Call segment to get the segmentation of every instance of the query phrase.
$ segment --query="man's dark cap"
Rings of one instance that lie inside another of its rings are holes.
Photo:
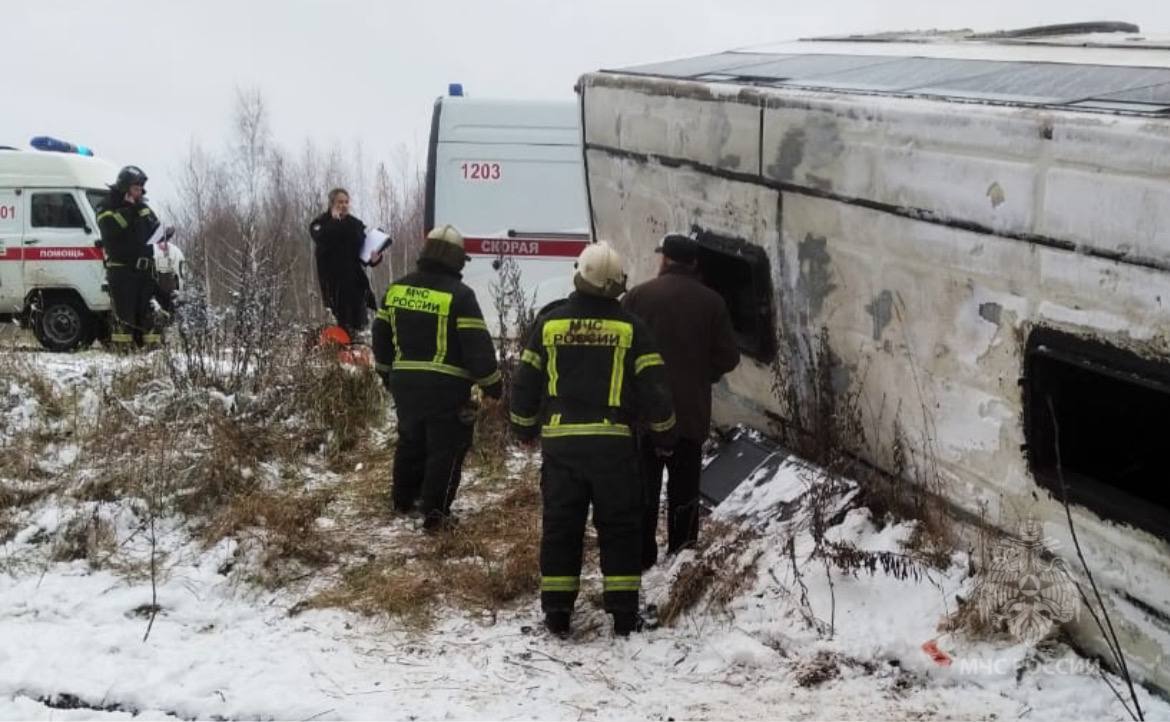
[[[662,253],[668,260],[684,263],[693,263],[698,257],[698,243],[690,237],[682,234],[666,234],[659,245],[655,249],[655,253]]]

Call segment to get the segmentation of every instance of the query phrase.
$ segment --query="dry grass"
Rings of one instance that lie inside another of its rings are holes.
[[[66,562],[85,559],[93,566],[98,566],[99,559],[106,557],[115,549],[117,543],[116,532],[108,522],[102,519],[96,510],[91,514],[81,514],[74,516],[54,538],[49,558],[53,561]]]
[[[709,519],[695,549],[695,560],[684,562],[672,583],[667,600],[658,611],[662,625],[670,626],[705,599],[708,609],[722,610],[749,584],[755,579],[758,554],[748,559],[741,558],[741,552],[758,538],[758,534],[751,529],[724,521]]]
[[[236,496],[219,508],[202,530],[203,537],[210,544],[229,536],[259,546],[259,567],[252,578],[269,587],[277,587],[292,579],[303,575],[305,569],[318,569],[333,562],[349,547],[341,536],[321,529],[317,523],[336,496],[332,490],[305,491],[282,490],[278,491],[253,491]]]
[[[817,687],[840,676],[840,661],[838,655],[826,650],[821,650],[813,657],[802,661],[794,670],[795,680],[798,686],[805,688]]]
[[[445,604],[494,618],[502,608],[536,593],[539,586],[540,493],[534,470],[528,469],[507,479],[508,489],[493,498],[482,499],[473,511],[461,517],[458,526],[432,536],[421,534],[378,554],[374,548],[367,551],[374,558],[342,572],[336,585],[308,601],[307,607],[337,606],[372,615],[387,615],[421,629],[431,622],[438,606]],[[370,511],[379,516],[387,516],[389,478],[370,475],[350,493],[371,506]],[[504,479],[493,479],[477,486],[492,488],[505,484]],[[491,494],[489,490],[479,489],[472,493]]]
[[[304,417],[310,432],[304,441],[324,446],[324,454],[331,465],[349,461],[351,453],[360,445],[369,429],[384,418],[387,402],[381,383],[373,369],[342,364],[331,349],[306,352],[299,380],[293,387],[292,403],[296,412]]]
[[[1005,631],[995,621],[980,612],[979,607],[972,596],[967,598],[959,598],[959,602],[955,610],[941,621],[938,627],[938,632],[951,632],[973,640],[997,640],[1005,638]]]
[[[333,588],[316,596],[303,605],[293,609],[336,607],[350,609],[368,616],[390,616],[415,629],[424,629],[432,622],[439,597],[441,577],[431,577],[410,566],[408,557],[396,557],[382,561],[374,561],[354,567],[343,573],[340,583]]]
[[[297,607],[341,607],[425,626],[442,605],[493,616],[506,606],[530,599],[539,588],[540,491],[535,467],[509,468],[507,428],[498,409],[485,410],[468,467],[469,484],[461,491],[461,524],[435,536],[392,533],[389,506],[393,444],[375,444],[373,431],[384,423],[387,403],[379,381],[371,370],[343,366],[332,356],[293,351],[262,390],[228,396],[211,389],[176,385],[156,357],[117,365],[99,384],[96,410],[82,423],[66,424],[79,402],[72,390],[56,389],[25,362],[0,353],[0,368],[21,367],[29,389],[57,423],[9,440],[5,449],[20,453],[0,455],[0,533],[8,534],[6,509],[26,507],[55,492],[67,503],[113,502],[133,511],[143,525],[147,519],[180,519],[208,547],[229,537],[241,544],[235,576],[273,588],[312,578],[316,591],[331,577],[335,582]],[[83,559],[138,579],[143,575],[141,538],[131,547],[99,519],[84,517],[39,542],[54,561]],[[74,468],[39,473],[35,461],[47,445],[68,440],[81,450]]]

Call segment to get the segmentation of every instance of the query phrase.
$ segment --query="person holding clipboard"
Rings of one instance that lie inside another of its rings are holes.
[[[329,210],[312,220],[309,229],[314,246],[317,273],[323,303],[330,311],[337,323],[352,339],[368,327],[368,312],[377,308],[364,266],[378,266],[382,259],[382,251],[392,243],[390,237],[376,229],[369,231],[361,220],[350,214],[350,195],[345,189],[335,188],[328,193]]]

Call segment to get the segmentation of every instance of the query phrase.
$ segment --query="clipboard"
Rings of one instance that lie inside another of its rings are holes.
[[[367,265],[374,254],[382,251],[392,245],[393,239],[387,234],[380,229],[374,228],[367,230],[360,256],[360,260]]]

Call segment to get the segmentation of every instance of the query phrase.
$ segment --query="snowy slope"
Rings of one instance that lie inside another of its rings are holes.
[[[938,667],[921,649],[967,583],[963,559],[918,581],[880,574],[833,575],[834,628],[831,640],[799,611],[792,568],[779,539],[792,530],[779,512],[800,500],[812,478],[807,468],[788,464],[769,476],[746,483],[716,514],[721,522],[751,526],[757,534],[733,559],[754,559],[754,575],[725,609],[701,603],[671,627],[651,630],[627,640],[612,639],[607,618],[583,598],[578,607],[574,640],[560,641],[541,632],[535,596],[492,619],[444,609],[433,629],[421,633],[394,621],[334,610],[312,610],[290,616],[306,589],[261,590],[224,571],[237,550],[230,540],[205,550],[178,519],[161,521],[159,546],[171,560],[157,596],[163,610],[144,643],[147,621],[139,610],[153,598],[149,581],[91,569],[85,561],[51,562],[35,553],[77,509],[59,496],[48,497],[20,517],[20,528],[0,549],[0,719],[123,719],[135,716],[216,719],[748,719],[802,718],[1124,719],[1124,712],[1089,664],[1058,643],[1039,653],[1019,647],[953,643],[956,660],[984,660],[983,667]],[[897,551],[913,530],[909,525],[876,525],[864,509],[851,509],[828,535],[865,549]],[[78,383],[107,361],[99,355],[44,358],[55,378]],[[128,554],[149,553],[121,507],[98,505],[83,511],[108,516]],[[811,563],[801,573],[816,620],[831,618],[827,576]],[[670,568],[652,570],[646,581],[646,601],[664,603],[672,576],[692,557],[689,551]],[[417,531],[400,519],[383,530],[392,543],[409,544]],[[1142,694],[1148,718],[1170,720],[1170,705]],[[9,408],[9,419],[35,414],[25,403]],[[807,555],[809,537],[796,534],[796,558]],[[460,503],[479,500],[473,479]],[[1026,657],[1041,662],[1038,668],[1020,670]]]

